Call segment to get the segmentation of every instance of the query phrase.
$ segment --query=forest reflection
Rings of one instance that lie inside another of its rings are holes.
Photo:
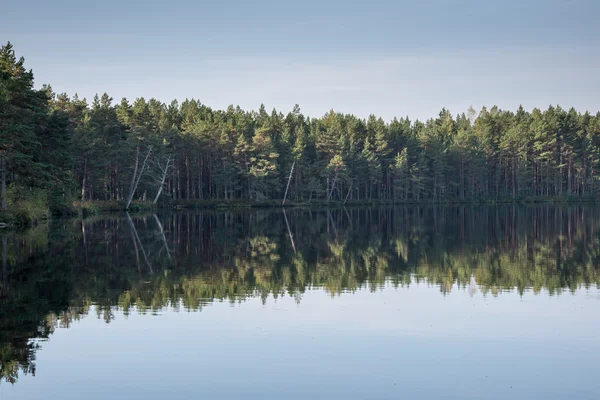
[[[423,207],[310,210],[301,209],[242,212],[164,213],[138,216],[122,215],[82,220],[72,219],[56,220],[23,232],[6,233],[1,236],[2,254],[2,278],[0,290],[0,381],[15,382],[20,373],[35,373],[35,353],[40,339],[48,338],[57,327],[67,327],[92,310],[109,323],[117,312],[157,312],[166,307],[187,310],[199,310],[214,300],[241,301],[249,297],[290,296],[301,302],[303,293],[310,288],[325,290],[333,296],[363,288],[374,291],[386,284],[401,287],[421,282],[437,287],[443,295],[455,290],[477,290],[489,295],[498,295],[504,291],[545,291],[552,295],[600,284],[600,209],[586,206],[467,207]]]

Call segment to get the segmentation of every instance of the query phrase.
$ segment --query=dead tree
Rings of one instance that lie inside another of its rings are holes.
[[[136,155],[133,173],[128,196],[126,202],[125,209],[128,210],[130,206],[144,171],[148,165],[147,162],[152,150],[151,146],[149,147],[143,162],[140,170],[138,175],[139,159],[139,145],[136,149]]]
[[[169,168],[172,166],[173,162],[172,156],[168,155],[164,166],[161,165],[159,161],[157,161],[157,165],[162,175],[157,181],[159,182],[159,187],[156,195],[153,201],[153,204],[156,204],[163,190]]]
[[[292,177],[293,172],[296,160],[294,160],[290,170],[290,174],[289,175],[287,184],[282,205],[284,205],[286,200],[290,184]]]

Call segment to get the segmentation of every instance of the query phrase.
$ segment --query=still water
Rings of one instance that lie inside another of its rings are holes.
[[[2,279],[0,289],[0,399],[152,399],[179,398],[396,399],[401,398],[600,399],[600,207],[506,207],[431,207],[231,212],[174,213],[57,220],[24,232],[2,234]]]

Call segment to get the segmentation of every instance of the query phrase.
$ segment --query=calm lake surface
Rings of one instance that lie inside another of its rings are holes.
[[[470,207],[426,207],[228,212],[174,213],[57,220],[26,231],[1,235],[2,277],[0,289],[0,399],[259,399],[396,399],[401,398],[600,399],[600,208],[583,206]]]

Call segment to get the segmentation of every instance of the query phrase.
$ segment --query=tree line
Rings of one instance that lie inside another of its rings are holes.
[[[77,202],[102,200],[122,203],[126,209],[135,201],[159,202],[228,201],[258,202],[272,200],[301,202],[326,201],[436,202],[489,200],[512,201],[555,198],[594,199],[600,190],[600,115],[552,106],[545,109],[506,111],[495,106],[453,115],[443,108],[437,117],[424,121],[396,118],[388,122],[371,114],[367,119],[332,111],[319,118],[304,117],[298,105],[286,114],[274,109],[269,113],[262,104],[257,111],[246,111],[232,105],[225,110],[215,110],[195,99],[167,104],[155,99],[114,100],[108,94],[96,95],[91,101],[53,92],[50,86],[33,89],[33,72],[25,70],[23,58],[17,59],[10,43],[0,49],[0,157],[2,165],[1,209],[38,196],[54,209]]]

